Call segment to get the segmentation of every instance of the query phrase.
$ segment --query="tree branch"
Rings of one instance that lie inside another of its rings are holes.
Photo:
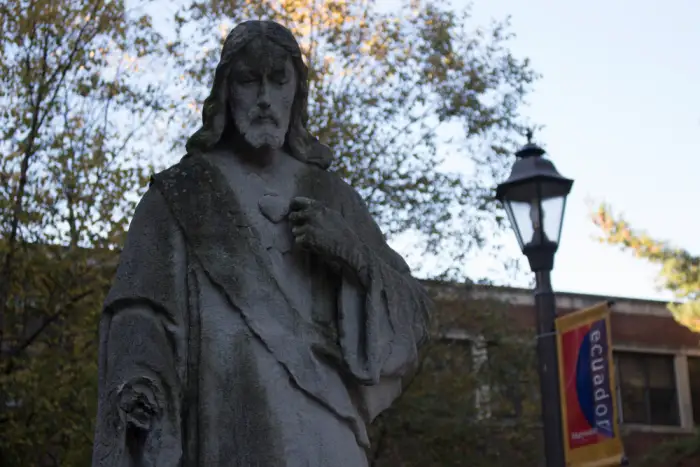
[[[58,311],[45,318],[40,326],[17,346],[7,352],[8,356],[12,358],[17,356],[29,347],[41,334],[45,329],[59,318],[73,306],[81,300],[93,294],[95,290],[90,290],[77,295],[73,297]]]

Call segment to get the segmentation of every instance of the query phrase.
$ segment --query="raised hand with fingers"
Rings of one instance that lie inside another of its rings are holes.
[[[313,252],[333,262],[337,262],[356,267],[361,265],[354,265],[350,253],[357,250],[360,244],[359,239],[339,212],[328,208],[319,201],[303,197],[296,197],[291,201],[289,219],[295,244],[303,248]]]

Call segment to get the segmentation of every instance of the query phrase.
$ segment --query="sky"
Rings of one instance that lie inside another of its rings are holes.
[[[700,212],[691,206],[700,196],[700,64],[700,3],[695,0],[666,0],[661,10],[659,2],[648,0],[597,0],[561,2],[538,0],[475,0],[472,10],[475,23],[485,25],[490,20],[511,16],[511,30],[516,36],[510,43],[511,50],[517,57],[529,57],[535,70],[542,74],[522,113],[545,128],[535,134],[535,140],[545,148],[561,174],[575,180],[567,205],[560,248],[556,256],[552,280],[555,290],[602,295],[666,300],[672,296],[658,287],[657,268],[615,248],[596,242],[596,228],[589,219],[589,212],[602,201],[609,203],[635,227],[646,231],[652,236],[700,255]],[[507,238],[508,250],[517,255],[518,249],[514,235]],[[453,0],[455,7],[466,6],[466,0]]]
[[[597,233],[589,215],[600,202],[609,203],[635,227],[646,231],[651,235],[700,255],[700,215],[690,205],[700,194],[697,182],[700,171],[700,62],[697,58],[700,45],[700,3],[695,0],[666,0],[661,11],[658,2],[650,0],[581,1],[509,0],[450,0],[457,9],[472,4],[473,25],[488,25],[491,20],[511,17],[511,32],[516,34],[509,47],[516,57],[530,59],[534,69],[542,75],[521,112],[531,121],[544,127],[535,134],[535,142],[543,146],[561,174],[575,180],[567,205],[560,248],[557,254],[552,279],[555,290],[609,296],[667,300],[673,297],[658,287],[657,268],[613,247],[595,241]],[[493,260],[479,258],[471,269],[476,277],[488,276]],[[520,256],[514,234],[505,237],[506,255]],[[401,0],[377,0],[381,8],[389,10]],[[469,173],[466,160],[462,168],[457,161],[453,168]]]

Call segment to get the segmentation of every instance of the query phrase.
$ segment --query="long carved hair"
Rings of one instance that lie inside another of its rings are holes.
[[[291,111],[290,125],[287,132],[285,144],[291,155],[301,161],[316,165],[324,169],[328,168],[332,160],[332,155],[330,149],[309,133],[306,127],[308,119],[308,69],[302,58],[301,50],[291,31],[276,22],[254,20],[240,23],[228,35],[223,46],[220,59],[215,72],[214,82],[209,96],[205,99],[202,112],[202,127],[189,138],[186,144],[187,155],[206,152],[216,147],[233,125],[228,107],[228,103],[232,66],[238,53],[256,37],[262,37],[281,47],[290,55],[297,77],[297,87]]]

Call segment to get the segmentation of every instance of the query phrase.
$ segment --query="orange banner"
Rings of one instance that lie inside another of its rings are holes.
[[[624,452],[619,430],[618,411],[615,388],[610,319],[610,309],[608,303],[602,303],[593,307],[559,317],[556,322],[563,435],[567,467],[608,467],[621,465],[624,457]]]

